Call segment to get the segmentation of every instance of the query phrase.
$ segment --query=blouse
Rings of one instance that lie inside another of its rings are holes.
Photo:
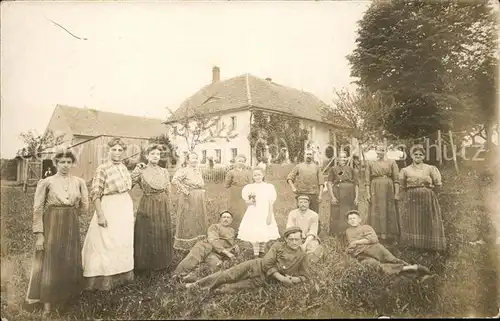
[[[332,182],[332,184],[338,184],[344,182],[351,182],[355,185],[359,185],[359,176],[358,171],[351,167],[347,166],[335,166],[330,170],[328,178],[328,181]]]
[[[392,179],[393,183],[399,184],[398,166],[394,160],[378,160],[376,161],[372,161],[367,164],[365,172],[366,184],[364,185],[370,185],[372,179],[379,177],[387,177]]]
[[[422,162],[421,166],[411,165],[404,168],[400,171],[399,177],[400,185],[405,188],[420,187],[426,186],[430,187],[442,185],[441,175],[438,169],[434,166],[423,163]]]
[[[187,167],[183,167],[176,171],[176,172],[173,176],[172,180],[172,184],[178,189],[178,191],[186,195],[188,194],[190,190],[197,189],[203,189],[204,185],[204,181],[201,172],[199,168]]]
[[[59,174],[48,177],[39,181],[36,188],[34,199],[34,207],[33,230],[34,233],[44,233],[43,218],[44,207],[55,206],[75,206],[80,208],[81,213],[86,213],[89,208],[88,191],[84,180],[75,176],[63,176]]]
[[[132,187],[132,181],[130,173],[123,163],[116,164],[111,161],[109,161],[97,167],[92,183],[91,192],[91,197],[92,201],[102,198],[103,195],[110,195],[128,192]]]
[[[157,166],[148,165],[146,168],[143,169],[135,168],[131,175],[133,184],[139,184],[145,195],[146,194],[154,194],[163,192],[170,193],[170,176],[167,169]]]
[[[252,183],[252,179],[251,176],[250,171],[249,171],[245,169],[240,170],[234,169],[230,169],[227,173],[225,177],[225,181],[224,184],[225,188],[229,188],[232,186],[243,186]]]

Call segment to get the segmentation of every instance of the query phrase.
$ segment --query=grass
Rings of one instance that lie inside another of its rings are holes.
[[[237,295],[192,293],[177,288],[170,280],[170,275],[168,271],[139,276],[134,283],[116,289],[108,293],[83,293],[80,299],[72,302],[62,310],[60,315],[55,315],[55,320],[110,319],[162,319],[295,318],[372,317],[383,314],[395,317],[494,316],[500,303],[497,268],[498,249],[494,245],[494,231],[482,197],[491,187],[491,180],[480,171],[470,169],[457,176],[451,169],[443,169],[444,187],[440,197],[450,249],[447,255],[417,252],[407,249],[390,249],[397,255],[411,263],[418,262],[428,266],[441,276],[435,284],[423,285],[413,279],[386,277],[346,256],[343,248],[336,239],[326,236],[329,211],[327,198],[323,201],[319,216],[323,224],[321,237],[326,250],[324,262],[314,268],[314,277],[312,281],[289,289],[273,283],[251,291],[241,292]],[[33,187],[25,195],[19,187],[2,186],[1,192],[2,200],[1,216],[2,236],[1,242],[2,274],[1,298],[2,310],[1,317],[11,320],[37,320],[40,316],[40,310],[29,312],[22,308],[29,276],[34,240],[31,230]],[[272,180],[280,196],[275,204],[276,218],[281,231],[285,225],[287,213],[295,206],[293,195],[284,180]],[[209,223],[217,222],[217,213],[225,207],[226,197],[221,185],[210,184],[207,188]],[[91,217],[90,213],[81,218],[82,242]],[[176,251],[174,255],[174,267],[184,254]],[[141,196],[140,190],[135,189],[131,192],[135,201]],[[359,209],[366,215],[366,205],[363,199]],[[484,240],[486,244],[472,245],[468,242]],[[252,254],[248,249],[245,253],[247,259]]]

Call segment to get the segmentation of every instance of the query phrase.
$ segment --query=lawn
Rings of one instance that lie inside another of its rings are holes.
[[[444,185],[439,197],[445,221],[445,227],[450,246],[449,253],[445,256],[417,252],[407,249],[391,249],[397,255],[410,262],[418,262],[428,266],[439,274],[439,278],[433,284],[421,284],[411,279],[385,277],[347,257],[337,240],[326,235],[329,211],[327,198],[323,201],[320,216],[323,226],[321,236],[326,250],[324,262],[314,268],[314,277],[311,282],[287,288],[272,283],[260,289],[242,292],[237,295],[192,293],[175,286],[170,280],[170,275],[168,271],[138,276],[133,284],[118,288],[109,293],[83,293],[81,297],[64,308],[60,315],[55,315],[56,320],[109,319],[173,319],[196,318],[222,319],[235,318],[287,318],[372,317],[382,314],[401,317],[460,316],[492,316],[496,314],[500,301],[498,289],[498,249],[494,244],[495,232],[490,222],[492,217],[486,211],[483,199],[492,186],[490,177],[471,168],[462,170],[459,176],[450,169],[446,168],[442,170]],[[1,186],[1,224],[2,228],[1,251],[2,266],[1,291],[2,317],[11,320],[35,320],[40,318],[40,310],[29,312],[22,308],[29,276],[34,240],[31,230],[33,187],[23,194],[19,187]],[[276,186],[279,197],[275,205],[276,220],[282,232],[288,211],[294,208],[295,202],[291,192],[283,179],[269,181]],[[217,221],[217,213],[224,208],[226,196],[221,185],[209,184],[207,188],[209,219],[210,223]],[[91,217],[91,213],[81,218],[82,242]],[[134,189],[132,194],[135,201],[141,196],[140,190]],[[180,261],[182,253],[175,252],[174,265]],[[366,215],[366,205],[363,198],[359,209]],[[471,242],[483,240],[485,244]],[[251,256],[251,251],[246,251],[245,255]]]

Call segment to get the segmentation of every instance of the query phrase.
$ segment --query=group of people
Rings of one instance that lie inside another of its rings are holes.
[[[32,271],[27,293],[27,302],[44,302],[44,311],[49,312],[52,304],[66,300],[83,290],[107,290],[134,279],[134,271],[161,270],[171,266],[173,249],[189,252],[172,272],[172,278],[185,282],[187,288],[200,287],[227,291],[258,286],[271,279],[290,285],[308,280],[311,266],[320,262],[325,250],[319,238],[320,223],[318,214],[325,182],[321,169],[313,160],[313,150],[305,150],[305,161],[295,166],[286,179],[296,196],[297,207],[289,213],[282,240],[274,214],[274,203],[278,197],[274,185],[265,181],[265,172],[260,166],[248,171],[245,155],[237,155],[234,168],[227,172],[224,184],[229,193],[227,209],[219,214],[219,222],[209,226],[203,178],[196,153],[188,153],[185,165],[170,178],[167,170],[157,165],[164,147],[155,144],[148,147],[146,154],[147,164],[140,162],[130,174],[122,161],[127,145],[118,137],[109,142],[109,160],[96,169],[89,194],[84,180],[69,174],[76,157],[69,149],[58,153],[54,158],[58,173],[40,181],[35,192],[33,231],[37,236]],[[361,225],[361,215],[357,210],[359,189],[359,172],[347,164],[347,154],[340,153],[337,165],[330,170],[326,184],[331,201],[329,233],[347,240],[346,252],[362,261],[376,262],[384,272],[420,271],[425,275],[431,274],[428,268],[418,265],[411,265],[393,256],[379,241],[377,232],[382,240],[399,239],[400,244],[426,249],[443,250],[446,246],[440,210],[435,190],[442,184],[438,169],[423,163],[424,148],[416,145],[412,150],[413,164],[399,171],[394,161],[384,159],[384,148],[378,148],[378,160],[367,164],[365,175],[369,205],[368,225]],[[220,272],[221,263],[239,256],[241,252],[237,239],[252,246],[254,258]],[[78,215],[89,210],[89,197],[95,209],[82,249],[80,244]],[[174,235],[172,235],[171,208],[172,185],[179,193]],[[129,192],[136,183],[143,191],[135,216]],[[204,262],[215,272],[198,280],[194,270]],[[398,203],[401,187],[402,201]]]

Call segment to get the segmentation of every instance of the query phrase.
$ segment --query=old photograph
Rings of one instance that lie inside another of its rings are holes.
[[[0,5],[1,165],[1,313],[1,320],[84,320],[430,318],[435,317],[500,318],[500,187],[499,38],[500,4],[495,0],[223,1],[2,1]]]

